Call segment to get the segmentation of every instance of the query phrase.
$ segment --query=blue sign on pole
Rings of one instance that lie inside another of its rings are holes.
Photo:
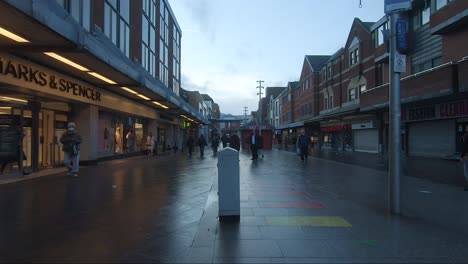
[[[407,34],[408,22],[404,19],[398,19],[396,23],[396,41],[397,41],[396,45],[398,52],[402,54],[406,54],[407,53],[409,48],[408,43],[408,32]]]
[[[397,11],[401,11],[410,10],[412,5],[412,1],[414,0],[385,0],[384,5],[385,3],[385,13],[391,13]]]

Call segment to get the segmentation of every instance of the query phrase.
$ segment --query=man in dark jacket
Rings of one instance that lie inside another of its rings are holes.
[[[468,191],[468,155],[468,132],[465,132],[463,138],[462,137],[463,142],[463,146],[461,156],[461,161],[463,162],[464,166],[464,175],[466,183],[466,184],[464,188],[465,191]]]
[[[78,177],[79,164],[80,152],[80,145],[82,141],[81,137],[76,128],[75,123],[71,122],[68,125],[67,131],[62,134],[60,141],[63,145],[62,150],[63,148],[64,154],[64,162],[68,170],[68,176],[71,176],[73,173],[73,177]]]
[[[206,139],[205,139],[203,134],[201,135],[200,136],[200,137],[198,141],[200,149],[200,157],[203,158],[204,154],[204,149],[206,145],[207,147],[207,143]]]
[[[302,161],[306,161],[308,157],[308,150],[309,146],[311,143],[310,138],[306,135],[304,131],[303,131],[299,138],[298,142],[298,146],[300,150],[300,154],[301,158]]]
[[[258,158],[258,148],[259,140],[258,136],[256,132],[256,130],[253,130],[251,135],[249,136],[248,141],[251,150],[252,156],[251,160],[257,160]]]
[[[224,148],[226,148],[228,143],[230,143],[230,139],[228,134],[226,132],[222,135],[221,139],[223,147]]]
[[[194,144],[194,139],[192,135],[190,134],[188,138],[187,143],[188,148],[189,156],[193,156],[192,155]]]
[[[238,135],[236,134],[238,133],[233,133],[230,138],[231,139],[230,146],[232,148],[238,150],[236,151],[240,151],[240,139]]]

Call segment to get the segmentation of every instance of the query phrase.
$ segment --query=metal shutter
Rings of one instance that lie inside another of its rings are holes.
[[[363,129],[361,130],[353,130],[354,138],[354,150],[358,152],[378,153],[378,143],[379,145],[378,129]]]
[[[441,121],[421,122],[409,124],[409,135],[408,139],[409,149],[409,154],[413,156],[443,157],[451,155],[455,152],[455,126],[453,120],[445,120]]]

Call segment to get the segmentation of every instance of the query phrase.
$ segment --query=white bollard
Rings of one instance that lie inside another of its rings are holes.
[[[240,191],[239,152],[233,148],[227,147],[218,152],[218,188],[219,210],[219,217],[220,221],[240,221]]]

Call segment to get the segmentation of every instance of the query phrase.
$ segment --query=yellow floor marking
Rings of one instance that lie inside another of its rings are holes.
[[[267,221],[270,226],[307,226],[328,227],[352,227],[352,225],[341,217],[333,216],[291,216],[287,217],[266,217]]]

